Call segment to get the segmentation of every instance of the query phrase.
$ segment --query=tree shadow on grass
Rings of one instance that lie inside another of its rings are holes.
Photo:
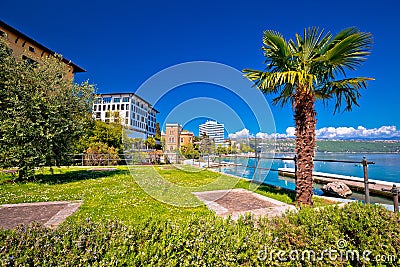
[[[65,173],[43,174],[36,174],[34,181],[38,183],[55,184],[63,184],[67,183],[80,181],[85,180],[97,179],[101,178],[117,176],[123,174],[129,174],[129,170],[124,170],[102,171],[95,171],[87,169],[81,170],[69,170]]]

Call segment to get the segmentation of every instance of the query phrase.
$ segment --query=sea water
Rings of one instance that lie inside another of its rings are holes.
[[[363,177],[363,166],[361,163],[365,156],[366,160],[375,164],[368,164],[368,171],[369,179],[381,180],[386,181],[400,183],[400,154],[369,153],[365,154],[353,153],[316,153],[315,159],[320,160],[328,160],[351,161],[355,163],[331,162],[326,162],[314,161],[314,171],[358,177]],[[236,157],[224,159],[233,163],[242,164],[238,166],[221,167],[222,172],[231,174],[272,185],[295,190],[295,185],[294,180],[279,176],[277,172],[278,168],[294,168],[294,161],[289,159],[294,157],[294,154],[269,154],[262,154],[261,157],[272,158],[276,159],[261,159],[258,163],[259,169],[255,172],[254,166],[257,164],[253,158]],[[316,194],[323,194],[318,185],[313,192]],[[278,159],[279,158],[287,158],[286,160]]]

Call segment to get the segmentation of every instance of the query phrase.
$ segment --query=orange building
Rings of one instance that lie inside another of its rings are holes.
[[[165,141],[165,145],[164,150],[169,152],[173,152],[179,150],[182,146],[187,144],[189,143],[193,143],[194,138],[194,134],[195,133],[184,130],[182,130],[182,126],[178,124],[171,124],[167,123],[166,126],[166,133],[162,133],[162,137]]]
[[[171,152],[178,150],[180,147],[180,137],[179,139],[182,130],[182,126],[178,124],[166,124],[166,132],[164,137],[165,141],[165,146],[164,150]]]
[[[181,147],[190,143],[193,143],[194,135],[194,133],[192,132],[188,132],[190,131],[183,130],[180,135],[180,147]]]
[[[42,57],[46,57],[51,55],[55,55],[56,53],[48,48],[29,37],[11,26],[0,20],[0,37],[9,47],[12,51],[14,57],[18,59],[22,59],[27,61],[31,63],[40,62]],[[67,69],[67,74],[68,78],[72,79],[75,73],[87,71],[65,58],[62,58],[62,62],[64,62]]]

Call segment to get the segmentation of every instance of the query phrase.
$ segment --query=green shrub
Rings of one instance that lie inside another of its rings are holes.
[[[51,230],[38,225],[33,225],[0,232],[0,263],[4,266],[215,266],[376,266],[381,263],[372,260],[378,255],[394,255],[397,261],[385,261],[383,266],[398,266],[400,255],[400,217],[378,206],[365,205],[358,203],[353,203],[342,208],[332,207],[316,210],[305,208],[296,213],[290,213],[281,218],[256,220],[248,216],[235,222],[229,219],[223,220],[216,217],[193,216],[185,221],[179,223],[152,218],[146,220],[139,224],[126,225],[115,221],[93,223],[90,219],[78,224],[66,223],[57,230]],[[294,258],[293,250],[303,251],[312,250],[319,256],[326,249],[338,249],[338,243],[341,239],[344,243],[343,250],[370,251],[369,260],[348,260],[341,258],[334,259],[326,255],[320,260],[300,259],[296,261],[278,261],[277,252],[281,250]]]

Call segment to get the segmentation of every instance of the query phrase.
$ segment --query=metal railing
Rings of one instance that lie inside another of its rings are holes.
[[[363,168],[363,181],[356,180],[350,177],[348,178],[341,176],[340,177],[326,176],[323,178],[328,178],[332,180],[335,180],[359,183],[363,182],[364,201],[369,204],[371,203],[370,194],[370,185],[376,185],[376,182],[369,179],[369,173],[368,169],[369,165],[375,164],[375,162],[369,161],[364,157],[359,161],[344,160],[324,159],[314,159],[314,162],[327,162],[334,163],[357,164],[361,165]],[[261,171],[273,171],[278,172],[281,170],[278,169],[261,167],[260,163],[262,159],[263,160],[271,160],[294,161],[294,169],[293,173],[295,181],[297,179],[296,175],[297,171],[297,157],[272,157],[262,156],[259,154],[255,153],[255,155],[245,157],[248,159],[254,159],[253,164],[247,164],[246,168],[253,169],[253,173],[252,181],[259,183],[266,183],[260,179]],[[393,196],[394,211],[397,212],[399,211],[399,196],[400,190],[394,183],[391,188],[380,188],[379,191],[386,192],[385,196],[389,195]],[[221,158],[233,158],[235,169],[234,175],[238,174],[237,170],[238,160],[239,155],[218,155],[217,167],[221,173],[221,168],[225,164],[221,164]],[[317,177],[323,177],[320,173]],[[373,190],[376,192],[378,189]]]
[[[231,155],[207,154],[200,154],[192,155],[194,159],[187,159],[179,152],[168,152],[158,153],[153,150],[139,150],[117,155],[117,159],[114,154],[99,154],[95,155],[87,154],[77,154],[71,155],[74,165],[91,166],[120,165],[133,165],[166,164],[172,163],[177,164],[192,160],[192,165],[200,167],[214,168],[221,172],[223,167],[227,167],[227,163],[222,159],[230,159],[229,165],[233,165],[234,169],[234,175],[238,176],[238,166],[243,166],[244,168],[253,169],[252,181],[258,183],[264,183],[261,177],[263,171],[270,171],[279,172],[279,169],[262,167],[260,163],[263,160],[270,160],[293,161],[294,165],[294,178],[296,181],[297,165],[297,157],[272,157],[264,156],[257,152],[247,156],[235,154]],[[363,183],[363,190],[365,195],[364,199],[365,203],[371,203],[370,196],[370,184],[376,185],[376,182],[370,181],[368,167],[375,163],[364,158],[358,161],[346,160],[324,159],[314,159],[314,162],[323,162],[353,164],[360,164],[363,168],[363,181],[356,181],[352,178],[340,177],[324,177],[330,179],[342,181]],[[399,212],[399,190],[394,183],[391,188],[382,188],[379,190],[393,196],[394,210]],[[253,163],[243,165],[239,163],[239,158],[253,159]]]

